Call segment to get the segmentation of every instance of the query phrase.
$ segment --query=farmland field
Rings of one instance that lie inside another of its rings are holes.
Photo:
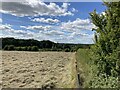
[[[13,51],[3,51],[2,54],[2,76],[3,74],[2,81],[2,87],[5,88],[9,88],[7,87],[14,88],[35,88],[48,87],[65,88],[74,88],[75,86],[76,81],[75,72],[75,64],[74,53],[68,52],[37,52]]]

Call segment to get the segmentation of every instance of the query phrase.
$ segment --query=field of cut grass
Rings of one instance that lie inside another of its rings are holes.
[[[88,83],[90,79],[91,81],[92,76],[91,67],[93,67],[92,62],[90,59],[89,54],[90,50],[88,49],[79,49],[76,53],[77,66],[79,67],[77,67],[79,74],[80,72],[81,83],[82,81],[82,87],[88,87]]]
[[[2,60],[1,58],[2,64],[2,76],[3,74],[2,81],[2,87],[5,88],[42,88],[74,88],[75,84],[76,84],[75,77],[75,64],[74,53],[70,52],[37,52],[13,51],[3,51],[2,54]]]

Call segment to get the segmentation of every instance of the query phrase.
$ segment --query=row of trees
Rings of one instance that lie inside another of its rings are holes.
[[[32,50],[29,50],[29,47],[32,48],[30,47],[37,46],[38,49],[42,51],[60,51],[73,52],[77,50],[79,48],[89,48],[90,46],[91,45],[81,44],[73,44],[59,43],[55,43],[51,41],[47,40],[39,41],[33,39],[29,39],[27,40],[21,39],[7,38],[2,38],[2,49],[5,50],[10,50],[9,47],[13,46],[16,48],[12,50],[21,50],[25,51],[23,50],[27,51],[25,50],[30,51]]]
[[[4,45],[6,46],[2,49],[4,50],[13,51],[11,50],[22,51],[59,51],[72,52],[76,51],[78,48],[70,49],[71,48],[59,49],[55,48],[47,49],[49,48],[40,49],[36,46],[28,46],[20,47],[16,47],[13,45]]]
[[[39,51],[39,48],[37,46],[33,46],[23,47],[16,47],[13,45],[6,45],[4,48],[4,50],[10,50],[23,51]]]
[[[97,68],[97,72],[95,72],[95,80],[93,77],[92,81],[93,80],[91,85],[97,86],[98,84],[98,87],[103,87],[101,86],[106,85],[106,88],[113,87],[118,87],[118,85],[120,85],[119,81],[118,81],[120,77],[119,78],[120,74],[120,1],[118,2],[104,2],[104,6],[105,4],[107,8],[104,15],[102,14],[98,14],[97,15],[96,10],[94,12],[90,13],[91,19],[95,26],[96,24],[97,29],[93,29],[96,31],[95,38],[95,45],[92,46],[91,51],[91,59],[96,66]],[[102,79],[104,81],[101,83]],[[110,82],[107,82],[108,81]],[[106,82],[108,83],[105,83]],[[114,86],[115,85],[117,86]]]

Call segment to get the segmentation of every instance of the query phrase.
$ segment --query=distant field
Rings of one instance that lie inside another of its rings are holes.
[[[34,88],[49,87],[66,88],[71,88],[75,87],[76,80],[75,77],[75,64],[74,53],[68,52],[36,52],[12,51],[3,51],[2,54],[2,63],[3,67],[2,69],[3,79],[2,77],[3,84],[3,88],[9,88],[7,87],[14,88]]]

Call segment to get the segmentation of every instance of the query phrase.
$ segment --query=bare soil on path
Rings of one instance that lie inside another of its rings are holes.
[[[34,52],[16,51],[2,51],[2,73],[0,76],[1,78],[2,76],[2,87],[5,88],[36,88],[47,87],[64,88],[75,88],[76,79],[75,74],[76,74],[75,67],[75,62],[74,53],[68,52]]]

